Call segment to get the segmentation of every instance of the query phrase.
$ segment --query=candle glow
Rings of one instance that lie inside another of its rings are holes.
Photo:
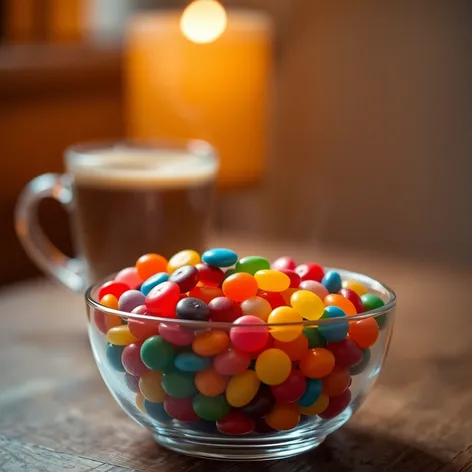
[[[215,0],[197,0],[188,5],[184,11],[180,20],[180,27],[184,36],[191,41],[197,43],[210,43],[214,41],[224,33],[227,25],[227,17],[226,12],[222,5]]]

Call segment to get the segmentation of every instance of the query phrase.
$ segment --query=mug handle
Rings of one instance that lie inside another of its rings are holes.
[[[15,208],[15,229],[18,237],[27,254],[44,272],[57,280],[73,291],[82,292],[87,288],[87,282],[84,275],[84,264],[82,260],[68,257],[52,244],[39,225],[37,214],[38,203],[45,198],[52,198],[61,203],[68,212],[70,212],[72,201],[72,192],[69,175],[48,173],[37,177],[30,181],[20,195]]]

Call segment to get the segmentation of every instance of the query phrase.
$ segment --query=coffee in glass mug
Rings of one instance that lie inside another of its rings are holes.
[[[201,252],[205,247],[211,218],[214,186],[218,166],[215,154],[210,145],[201,141],[192,141],[183,145],[168,145],[145,142],[133,142],[77,145],[67,149],[65,156],[66,175],[46,174],[31,181],[21,195],[17,205],[16,226],[19,237],[30,256],[44,270],[74,290],[83,290],[87,285],[124,267],[134,265],[140,255],[150,252],[157,252],[168,258],[183,248],[191,248]],[[72,233],[77,254],[77,259],[69,259],[52,246],[40,229],[34,223],[36,206],[40,198],[53,197],[65,205],[71,214]]]

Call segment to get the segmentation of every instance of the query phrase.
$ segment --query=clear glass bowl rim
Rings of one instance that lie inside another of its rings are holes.
[[[168,324],[174,324],[191,328],[212,329],[229,329],[235,327],[234,323],[228,322],[199,321],[187,320],[176,318],[165,318],[154,316],[134,314],[106,307],[97,302],[92,295],[103,283],[114,279],[114,273],[103,280],[92,285],[85,291],[85,300],[88,306],[103,313],[110,315],[119,316],[126,319],[147,320],[157,322],[162,322]],[[389,299],[382,307],[355,315],[346,317],[351,322],[371,318],[375,318],[391,311],[396,305],[396,293],[384,284],[366,275],[342,269],[330,268],[326,267],[326,270],[332,270],[338,272],[342,278],[359,282],[376,291],[384,294],[388,294]],[[291,323],[262,323],[257,325],[240,323],[235,326],[239,327],[253,327],[296,326],[301,325],[305,328],[338,323],[343,320],[339,318],[330,318],[332,319],[305,320],[301,323],[297,322]]]

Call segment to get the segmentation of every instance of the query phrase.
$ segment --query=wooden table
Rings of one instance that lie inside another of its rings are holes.
[[[472,286],[472,271],[415,263],[399,259],[299,244],[289,245],[237,238],[223,238],[224,242],[246,254],[257,253],[273,257],[287,252],[300,260],[315,258],[323,263],[358,270],[378,278],[396,289],[399,298],[395,333],[388,360],[378,382],[362,408],[346,426],[329,437],[317,450],[289,460],[253,464],[212,462],[184,457],[158,447],[147,432],[129,420],[111,397],[99,376],[92,357],[86,335],[84,304],[81,297],[43,279],[3,288],[0,296],[0,471],[59,471],[63,470],[113,472],[134,470],[143,471],[206,471],[269,470],[274,472],[307,471],[405,471],[419,472],[472,471],[472,316],[466,298]]]

